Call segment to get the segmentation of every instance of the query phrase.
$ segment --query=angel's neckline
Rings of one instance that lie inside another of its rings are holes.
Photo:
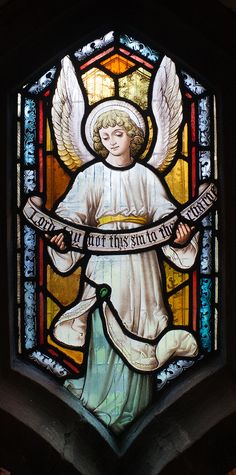
[[[132,157],[131,160],[126,164],[121,165],[113,164],[112,164],[106,160],[103,161],[104,165],[111,169],[118,170],[122,171],[127,170],[133,167],[135,164],[136,163],[134,159]]]

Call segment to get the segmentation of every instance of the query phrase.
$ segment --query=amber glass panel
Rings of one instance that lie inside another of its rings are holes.
[[[125,72],[136,64],[125,58],[117,54],[116,54],[100,63],[108,70],[115,74],[120,74]]]
[[[166,276],[166,288],[168,293],[172,291],[177,287],[188,280],[189,276],[188,273],[183,273],[178,271],[171,266],[167,263],[165,262],[164,264]]]
[[[177,292],[169,298],[169,303],[172,311],[173,317],[173,324],[176,325],[188,325],[189,323],[189,286],[185,286],[185,287]]]
[[[182,135],[182,154],[186,156],[187,158],[188,156],[188,124],[186,123],[183,130]]]
[[[51,133],[48,121],[47,119],[46,132],[46,148],[47,152],[49,152],[53,151],[53,144],[51,136]]]
[[[47,301],[47,329],[49,329],[52,322],[54,318],[58,313],[60,309],[58,305],[50,298],[48,296]]]
[[[189,197],[188,170],[188,163],[183,160],[184,159],[179,159],[171,170],[166,176],[165,179],[172,194],[179,203],[183,204],[188,201]]]
[[[77,268],[74,272],[67,276],[62,276],[54,272],[49,265],[47,268],[47,274],[48,290],[57,300],[59,302],[64,306],[70,305],[76,298],[78,294],[80,283],[80,277],[81,269]]]
[[[67,188],[70,181],[70,177],[66,172],[61,166],[58,160],[54,156],[48,155],[46,163],[46,171],[47,193],[46,208],[50,210],[53,206],[56,200],[64,193]]]
[[[61,346],[57,344],[48,336],[48,343],[61,351],[66,355],[74,360],[76,363],[81,364],[82,364],[83,360],[83,353],[77,350],[70,350],[66,348],[62,348]]]
[[[148,136],[148,140],[147,145],[143,153],[140,157],[142,159],[144,159],[147,155],[148,153],[153,140],[153,127],[152,122],[150,117],[148,115],[147,119],[149,135]]]

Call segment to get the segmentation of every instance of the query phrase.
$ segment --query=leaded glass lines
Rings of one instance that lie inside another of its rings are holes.
[[[17,236],[16,265],[17,273],[16,318],[18,329],[18,351],[22,356],[62,382],[67,378],[77,378],[85,373],[88,354],[88,336],[83,347],[75,348],[56,339],[52,329],[66,311],[74,308],[76,301],[79,305],[84,286],[96,287],[85,274],[85,266],[90,262],[91,254],[84,246],[82,262],[69,271],[60,272],[54,262],[49,256],[48,239],[52,239],[53,233],[46,236],[43,232],[32,228],[23,216],[21,210],[28,198],[35,195],[39,197],[47,213],[56,214],[58,205],[72,188],[77,176],[85,176],[90,166],[82,164],[82,159],[70,167],[63,156],[67,152],[71,159],[75,149],[68,123],[72,113],[68,104],[68,91],[65,92],[67,76],[61,75],[62,63],[58,60],[20,90],[17,99],[17,155],[16,159],[17,175]],[[157,125],[159,111],[152,109],[153,79],[170,59],[164,53],[124,32],[109,31],[84,44],[80,44],[64,58],[73,68],[81,93],[79,101],[85,100],[85,115],[78,124],[78,132],[89,157],[93,150],[85,131],[86,120],[97,106],[116,101],[126,110],[134,109],[143,119],[144,140],[140,152],[128,166],[127,171],[136,163],[148,173],[152,168],[151,159],[160,131]],[[204,213],[201,223],[190,222],[192,237],[197,236],[199,247],[198,257],[192,266],[180,268],[161,247],[155,249],[156,255],[160,262],[160,277],[167,314],[162,317],[169,318],[168,329],[190,331],[199,344],[199,358],[193,358],[169,360],[154,373],[156,391],[160,391],[172,380],[218,349],[218,321],[220,317],[219,307],[218,216],[213,206],[209,213]],[[186,224],[181,213],[182,207],[197,198],[207,184],[217,179],[216,108],[216,100],[209,87],[195,77],[191,71],[172,61],[172,73],[176,82],[173,91],[179,89],[182,109],[179,113],[179,130],[171,160],[155,172],[180,218]],[[99,229],[101,222],[129,222],[130,216],[120,212],[111,217],[107,210],[101,217],[93,209],[94,202],[89,204],[89,212]],[[133,222],[147,228],[153,225],[152,216],[143,213],[140,205],[140,216],[132,216]],[[108,179],[103,189],[109,206],[112,187]],[[97,308],[105,320],[102,298],[96,289]],[[56,90],[58,94],[57,100],[58,114],[52,117],[53,99]],[[91,166],[102,162],[97,151],[91,158]],[[152,283],[140,287],[139,295],[146,295]],[[123,223],[118,230],[113,242],[120,242]],[[55,132],[55,123],[63,117],[62,127]],[[109,293],[107,284],[102,281],[104,295]],[[128,183],[127,194],[131,194],[133,183]],[[122,327],[127,338],[131,330]],[[113,277],[115,284],[121,277],[117,275]],[[92,225],[85,223],[86,211],[81,224]],[[169,234],[177,229],[179,220]],[[94,189],[98,186],[94,175]],[[135,299],[132,303],[132,311],[136,304]],[[102,367],[106,366],[103,354]],[[166,244],[175,246],[171,240]],[[141,304],[140,313],[145,312]],[[93,318],[91,310],[89,323]],[[120,319],[116,313],[116,323]],[[71,238],[68,234],[68,244]]]

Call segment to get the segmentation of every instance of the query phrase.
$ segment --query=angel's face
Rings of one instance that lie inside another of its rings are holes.
[[[101,128],[99,132],[102,143],[109,153],[110,154],[116,157],[120,157],[124,156],[125,159],[127,159],[127,154],[130,154],[130,148],[131,138],[127,134],[126,130],[120,126],[117,125],[113,127]]]

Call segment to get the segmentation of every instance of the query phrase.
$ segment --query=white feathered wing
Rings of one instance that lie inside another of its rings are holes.
[[[57,83],[56,89],[53,97],[51,114],[54,132],[57,144],[58,153],[61,159],[70,170],[75,171],[84,163],[88,162],[94,158],[87,149],[84,144],[81,135],[81,123],[84,115],[85,107],[83,94],[78,82],[73,64],[68,56],[67,56],[62,59],[62,68]]]
[[[178,132],[183,118],[182,107],[182,97],[179,85],[179,79],[176,73],[175,65],[171,59],[166,56],[164,56],[159,69],[154,80],[152,96],[152,108],[157,127],[157,139],[152,156],[148,163],[158,170],[162,172],[169,166],[175,155],[178,143]]]

